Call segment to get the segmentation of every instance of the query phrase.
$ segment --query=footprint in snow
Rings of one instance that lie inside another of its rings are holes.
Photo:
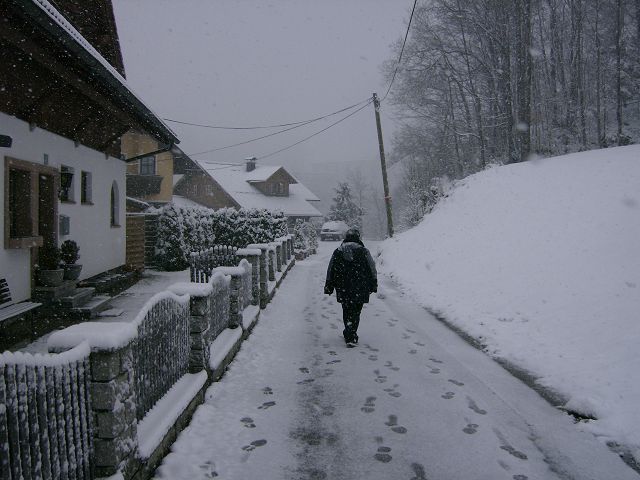
[[[266,445],[268,440],[262,439],[253,441],[248,445],[243,446],[241,450],[247,451],[251,451],[258,447]]]
[[[375,411],[375,403],[376,397],[374,396],[369,396],[368,398],[367,396],[365,403],[363,407],[361,407],[361,411],[365,412],[366,413],[371,413]]]
[[[269,387],[264,387],[262,390],[263,394],[267,395],[271,395],[273,394],[273,390]]]
[[[381,446],[377,448],[377,452],[374,456],[374,458],[378,461],[383,463],[387,463],[391,461],[392,457],[389,452],[391,452],[391,447]]]
[[[455,394],[454,392],[447,392],[444,394],[440,396],[444,399],[450,399],[454,398]]]
[[[271,407],[276,405],[276,402],[274,401],[269,401],[271,402],[266,402],[259,406],[258,409],[263,410],[265,410]]]
[[[250,417],[245,417],[240,420],[246,428],[255,428],[256,426],[253,419]]]
[[[444,362],[434,357],[431,357],[428,359],[435,363],[440,364],[441,364]]]
[[[460,382],[454,379],[450,379],[447,381],[457,386],[462,386],[465,384],[462,382]]]
[[[474,434],[476,433],[479,426],[476,424],[467,424],[467,426],[461,430],[465,433],[470,434]]]
[[[470,397],[467,397],[468,404],[468,408],[470,409],[476,413],[482,415],[486,415],[487,411],[478,407],[474,400]]]

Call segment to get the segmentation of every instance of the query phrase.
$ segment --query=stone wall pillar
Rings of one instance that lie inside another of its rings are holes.
[[[282,245],[278,242],[272,242],[272,245],[276,248],[275,257],[275,266],[277,271],[281,273],[284,263],[282,260]]]
[[[242,285],[243,281],[242,274],[225,272],[226,274],[231,276],[229,300],[229,328],[235,328],[242,325],[244,308],[242,294]]]
[[[273,247],[271,246],[270,245],[267,251],[268,255],[268,279],[272,282],[276,280],[275,275],[276,268],[275,267],[276,257],[276,253]]]
[[[260,290],[260,308],[264,309],[269,302],[268,284],[267,284],[269,277],[269,258],[268,256],[269,244],[251,244],[246,247],[252,249],[260,249],[259,268]]]
[[[93,461],[96,477],[103,477],[114,475],[120,469],[127,479],[138,467],[137,421],[136,417],[135,378],[133,366],[133,342],[131,341],[125,346],[114,351],[97,350],[90,354],[91,374],[91,406],[94,419],[94,456]]]
[[[251,264],[252,282],[252,298],[251,305],[258,305],[260,302],[260,261],[261,249],[247,249],[239,249],[235,254],[241,259],[245,259]]]
[[[198,296],[192,293],[190,299],[190,318],[189,322],[190,334],[189,373],[196,373],[209,368],[209,355],[210,357],[209,341],[211,325],[210,319],[212,314],[212,295],[206,295]]]

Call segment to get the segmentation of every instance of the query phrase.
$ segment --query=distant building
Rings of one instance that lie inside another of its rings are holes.
[[[237,208],[262,208],[273,211],[282,211],[288,218],[291,224],[298,219],[306,220],[323,215],[311,204],[321,200],[281,166],[257,166],[255,157],[246,159],[245,165],[222,165],[200,166],[201,170],[188,171],[177,180],[174,187],[174,194],[194,201],[201,205],[215,209],[228,207]]]

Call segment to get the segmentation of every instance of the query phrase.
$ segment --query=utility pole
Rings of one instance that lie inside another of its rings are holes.
[[[391,199],[389,191],[387,176],[386,164],[380,117],[379,111],[380,107],[380,103],[378,98],[377,93],[373,93],[373,101],[375,109],[375,114],[378,138],[380,156],[382,175],[387,217],[387,228],[389,237],[393,237],[393,224],[391,203]]]

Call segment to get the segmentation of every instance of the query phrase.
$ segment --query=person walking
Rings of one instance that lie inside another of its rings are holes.
[[[360,322],[360,314],[364,303],[368,303],[370,294],[377,291],[377,274],[375,264],[368,249],[363,245],[358,229],[352,228],[347,231],[343,242],[333,253],[328,267],[326,280],[323,293],[331,295],[335,289],[338,302],[342,304],[344,329],[343,334],[347,347],[354,347],[358,340],[357,330]]]

